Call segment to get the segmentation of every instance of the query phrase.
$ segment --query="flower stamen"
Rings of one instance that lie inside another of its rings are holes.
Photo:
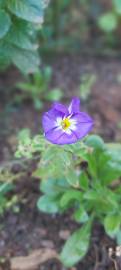
[[[66,130],[70,127],[71,123],[68,118],[66,118],[62,120],[61,125],[64,130]]]

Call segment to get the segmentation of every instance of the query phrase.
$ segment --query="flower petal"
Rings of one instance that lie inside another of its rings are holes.
[[[42,126],[44,130],[45,133],[52,129],[56,128],[58,126],[57,121],[58,118],[62,118],[61,119],[63,118],[63,113],[57,111],[57,110],[52,109],[47,112],[45,113],[44,114],[42,118]]]
[[[76,121],[76,130],[74,131],[78,139],[80,139],[87,135],[92,128],[93,126],[93,121],[91,117],[87,114],[82,112],[75,114],[70,118]]]
[[[52,109],[54,109],[61,112],[66,115],[68,114],[68,110],[67,107],[60,103],[56,102],[55,102],[52,107]]]
[[[67,144],[71,144],[77,141],[77,138],[75,133],[73,133],[73,131],[68,134],[65,132],[62,131],[64,130],[55,129],[53,130],[51,130],[45,134],[46,139],[50,141],[51,143],[61,145]]]
[[[77,122],[78,123],[85,123],[89,122],[93,123],[93,120],[92,119],[87,113],[83,112],[77,112],[79,113],[74,113],[71,117],[71,119]]]
[[[89,133],[92,128],[93,124],[94,123],[89,122],[87,123],[82,123],[78,125],[78,127],[75,131],[71,131],[74,133],[75,133],[75,134],[77,138],[77,140],[81,139]]]
[[[74,98],[73,98],[68,108],[69,114],[76,113],[80,111],[80,99],[76,97]]]

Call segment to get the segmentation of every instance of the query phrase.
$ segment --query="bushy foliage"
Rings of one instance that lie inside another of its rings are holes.
[[[47,5],[49,1],[47,0],[19,0],[21,1],[15,0],[0,0],[0,67],[1,69],[8,65],[12,63],[18,67],[22,72],[27,73],[31,73],[37,70],[40,62],[37,50],[39,44],[37,42],[37,31],[42,27],[44,12],[44,10]]]
[[[90,135],[82,142],[78,142],[74,144],[60,146],[51,144],[44,139],[41,135],[36,136],[32,139],[28,131],[23,131],[21,134],[18,149],[16,153],[17,157],[25,156],[27,158],[32,158],[37,155],[39,159],[38,167],[34,173],[33,171],[33,176],[38,178],[41,180],[40,185],[40,190],[44,193],[37,202],[38,209],[46,213],[62,213],[71,208],[73,219],[82,226],[72,234],[67,241],[60,255],[60,259],[66,267],[71,267],[84,257],[88,249],[90,241],[92,224],[95,220],[101,223],[104,227],[107,234],[112,238],[116,238],[118,243],[121,244],[121,229],[120,231],[121,221],[120,207],[121,203],[121,189],[120,185],[121,169],[120,144],[105,144],[101,137],[94,135]]]
[[[38,110],[42,109],[45,100],[46,101],[58,101],[60,100],[62,96],[62,92],[61,89],[57,88],[49,89],[50,85],[50,82],[52,78],[52,71],[51,67],[47,66],[44,68],[43,68],[37,72],[36,72],[30,76],[28,75],[26,79],[28,80],[25,82],[21,82],[17,83],[16,87],[19,88],[21,93],[15,95],[14,102],[15,102],[19,103],[28,98],[32,100],[33,104],[35,109]]]
[[[41,38],[44,50],[67,50],[81,50],[79,49],[90,51],[89,48],[90,46],[99,52],[107,47],[107,46],[112,47],[118,46],[121,44],[120,35],[120,29],[121,7],[121,0],[113,0],[105,1],[97,0],[99,1],[93,0],[94,1],[86,0],[75,1],[69,0],[53,0],[47,11],[47,17],[46,15],[44,26],[41,32],[42,32]]]

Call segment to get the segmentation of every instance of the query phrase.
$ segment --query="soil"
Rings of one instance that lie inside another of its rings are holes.
[[[17,213],[12,209],[6,212],[0,219],[0,270],[10,270],[10,259],[17,256],[26,256],[37,250],[44,249],[54,250],[59,253],[65,241],[70,233],[75,230],[78,226],[73,220],[70,212],[65,215],[48,215],[39,212],[36,207],[36,201],[40,195],[39,188],[39,182],[31,177],[32,168],[36,165],[33,163],[26,175],[17,182],[15,190],[10,196],[14,194],[18,194],[19,202],[15,205],[19,208]],[[119,59],[110,58],[96,58],[92,57],[88,58],[80,56],[66,56],[62,55],[55,58],[53,62],[49,61],[53,68],[53,78],[51,83],[51,87],[60,87],[63,91],[64,95],[63,102],[68,103],[72,96],[79,96],[79,86],[85,73],[96,75],[96,81],[91,90],[90,96],[86,102],[82,101],[82,108],[90,113],[93,117],[95,121],[95,125],[93,133],[99,134],[107,141],[116,141],[121,142],[121,85],[118,81],[118,77],[121,73],[121,63]],[[41,121],[41,112],[37,112],[30,101],[26,101],[19,105],[8,106],[14,96],[11,90],[16,83],[22,79],[18,71],[14,67],[0,76],[0,92],[1,90],[0,111],[1,115],[0,120],[0,156],[1,166],[12,159],[17,143],[16,135],[19,130],[23,128],[30,128],[34,134],[40,131]],[[121,262],[119,258],[115,259],[115,255],[111,260],[108,253],[111,247],[115,252],[116,243],[105,235],[103,228],[100,224],[95,223],[92,230],[92,236],[89,251],[85,258],[76,266],[70,270],[121,270]],[[66,269],[61,264],[58,259],[52,257],[32,270],[62,270]],[[46,104],[42,111],[47,110],[51,104]],[[13,169],[18,171],[18,168]]]

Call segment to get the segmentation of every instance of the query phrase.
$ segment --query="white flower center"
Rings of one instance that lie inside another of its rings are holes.
[[[77,121],[73,119],[71,119],[71,116],[67,116],[69,117],[63,117],[65,118],[58,117],[56,120],[56,125],[58,128],[59,129],[60,129],[67,134],[71,135],[72,131],[76,130],[76,127]]]

